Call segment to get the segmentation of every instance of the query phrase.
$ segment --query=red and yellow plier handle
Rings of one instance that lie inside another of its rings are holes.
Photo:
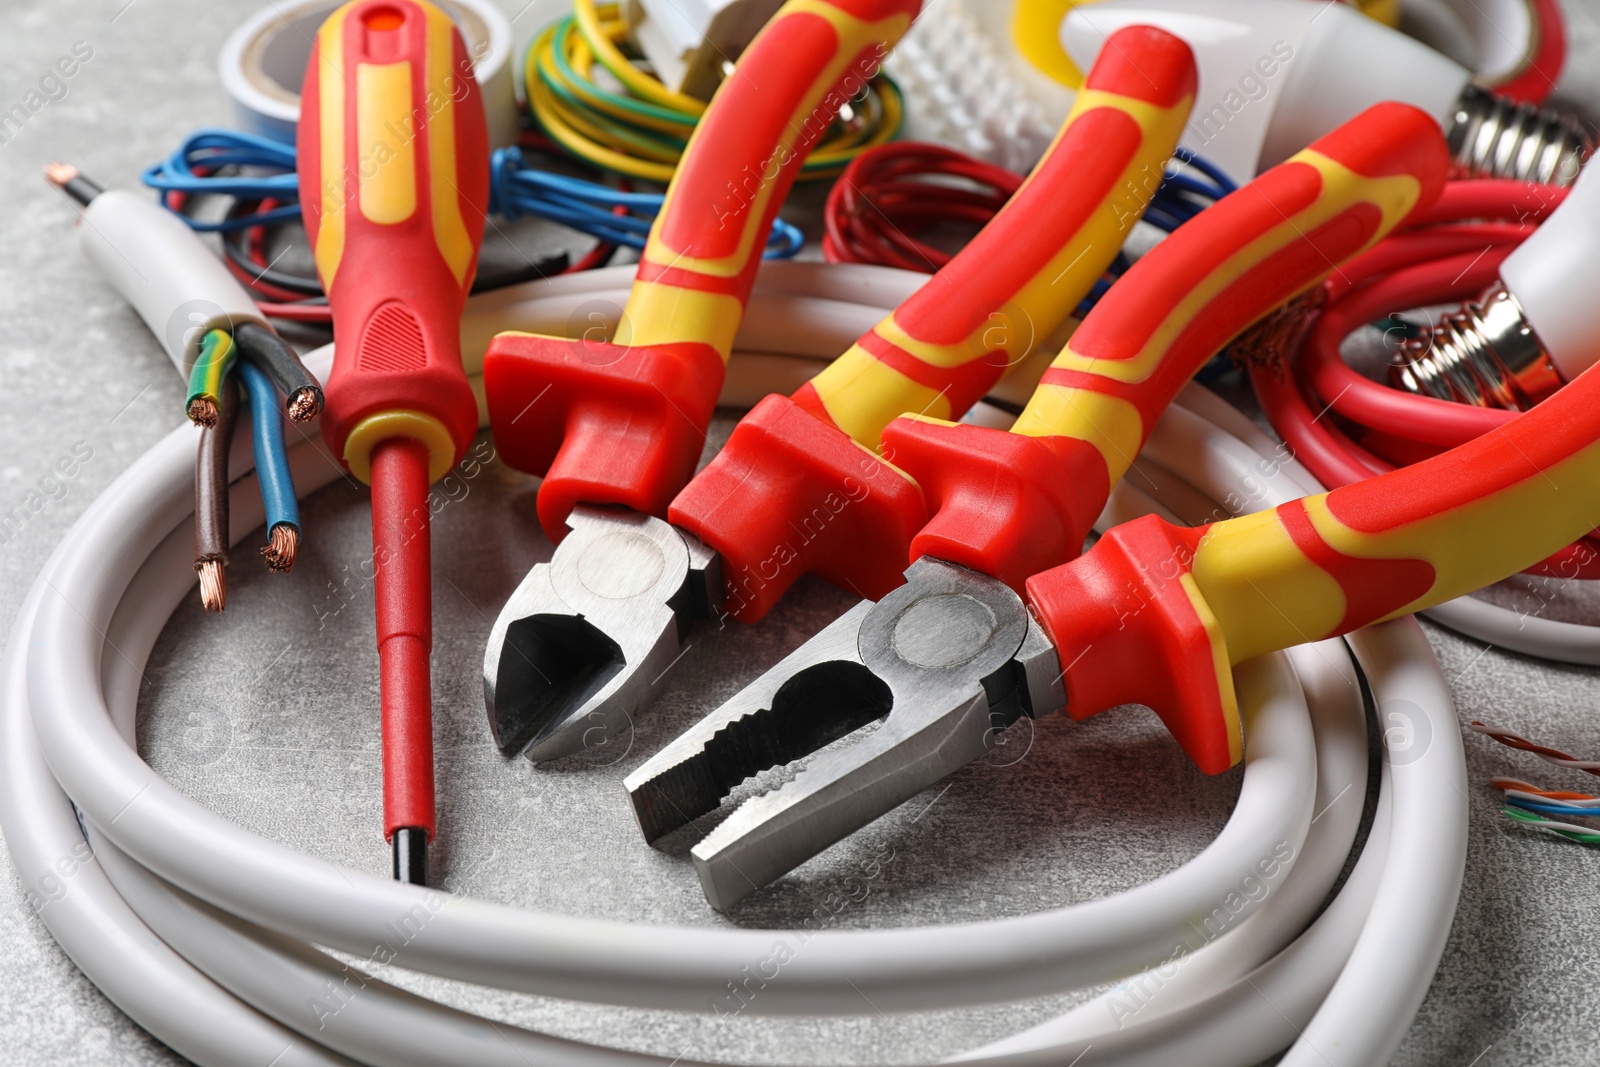
[[[1026,583],[1028,599],[1066,664],[1067,711],[1079,719],[1125,702],[1153,707],[1203,771],[1216,773],[1240,759],[1243,744],[1230,667],[1261,653],[1334,636],[1432,606],[1491,584],[1536,562],[1600,525],[1600,375],[1591,370],[1512,423],[1453,450],[1394,472],[1268,510],[1194,528],[1175,527],[1151,515],[1115,528],[1080,560],[1035,576]]]
[[[1416,108],[1392,103],[1375,106],[1207,209],[1150,251],[1102,298],[1048,370],[1010,433],[913,415],[896,419],[884,432],[885,456],[920,485],[931,517],[912,543],[911,559],[928,555],[996,577],[1019,590],[1028,576],[1076,556],[1110,492],[1134,460],[1163,410],[1200,366],[1240,331],[1380,240],[1417,208],[1436,200],[1448,172],[1448,152],[1434,120]]]
[[[723,610],[746,622],[757,620],[807,571],[872,598],[900,585],[911,540],[928,517],[918,486],[872,458],[885,425],[905,411],[957,418],[989,391],[1003,374],[1061,326],[1110,265],[1158,187],[1191,109],[1197,78],[1191,50],[1179,39],[1149,26],[1120,30],[1102,52],[1053,144],[1014,196],[968,245],[905,302],[789,398],[769,395],[745,416],[718,454],[673,501],[668,517],[720,553],[729,595]],[[869,489],[876,496],[870,507],[855,506]]]
[[[501,333],[490,345],[483,365],[490,417],[500,455],[512,467],[544,476],[537,503],[541,524],[553,541],[566,535],[565,518],[578,503],[619,505],[659,517],[693,473],[770,227],[807,154],[833,121],[841,106],[869,80],[920,9],[920,0],[788,0],[754,39],[697,124],[657,215],[614,337],[556,338],[524,333]]]

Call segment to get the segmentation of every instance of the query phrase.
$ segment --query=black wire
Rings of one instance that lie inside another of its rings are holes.
[[[303,422],[317,414],[323,406],[324,398],[319,383],[303,364],[298,355],[273,329],[259,323],[244,322],[231,331],[242,355],[267,374],[286,401],[286,410],[292,421]],[[309,403],[302,395],[310,393]]]
[[[324,297],[322,285],[315,277],[291,273],[271,267],[262,267],[249,256],[250,227],[222,233],[223,246],[226,256],[249,276],[271,287],[309,297]],[[570,265],[570,258],[565,252],[491,275],[479,272],[471,288],[472,293],[481,293],[563,273]],[[256,213],[258,202],[234,200],[227,209],[225,219],[232,221]],[[291,223],[268,224],[265,229],[270,233]]]
[[[323,289],[316,278],[281,271],[269,265],[264,267],[254,262],[249,255],[250,228],[222,233],[223,249],[230,260],[257,281],[275,288],[311,297],[324,296]],[[229,222],[256,213],[258,202],[233,199],[224,216]]]

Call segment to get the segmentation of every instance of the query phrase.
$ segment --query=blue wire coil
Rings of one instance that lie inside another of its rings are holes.
[[[140,177],[145,185],[160,192],[164,204],[169,194],[228,196],[246,200],[271,199],[286,203],[270,211],[219,222],[206,222],[184,214],[185,221],[199,232],[224,232],[293,220],[300,217],[295,146],[249,133],[208,127],[191,133],[168,158],[147,168]],[[660,194],[626,192],[601,184],[527,167],[519,148],[498,149],[491,158],[491,211],[511,220],[528,215],[548,219],[611,244],[642,249],[664,198]],[[780,219],[774,224],[764,256],[770,259],[791,258],[803,248],[804,235],[798,228]],[[235,167],[259,173],[219,175],[197,173],[197,169],[216,170]]]
[[[525,166],[520,148],[510,147],[495,150],[491,159],[491,212],[512,220],[527,214],[553,220],[611,243],[642,250],[653,220],[665,198],[660,194],[623,192],[604,185]],[[803,248],[804,236],[798,227],[776,218],[764,252],[767,259],[791,258]],[[618,208],[626,209],[627,214],[616,213]]]

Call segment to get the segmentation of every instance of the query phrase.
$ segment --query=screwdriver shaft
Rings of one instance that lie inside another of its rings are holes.
[[[430,839],[435,831],[434,781],[430,685],[431,619],[431,569],[428,494],[428,452],[422,442],[397,436],[381,442],[372,453],[372,508],[377,638],[380,661],[385,833],[398,844],[397,829],[418,828]]]

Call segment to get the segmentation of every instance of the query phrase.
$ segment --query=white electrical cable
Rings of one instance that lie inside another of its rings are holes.
[[[1507,650],[1560,662],[1590,666],[1600,666],[1600,627],[1551,619],[1510,609],[1467,595],[1421,612],[1424,617],[1465,635]]]
[[[110,729],[95,681],[103,630],[131,577],[129,561],[142,561],[176,524],[185,521],[190,441],[177,433],[155,448],[89,508],[46,579],[60,594],[44,598],[34,623],[35,645],[49,644],[51,655],[31,657],[29,695],[40,740],[58,778],[86,816],[139,862],[196,895],[274,929],[358,954],[384,939],[384,921],[420,905],[432,913],[426,928],[405,950],[407,967],[505,988],[638,1006],[697,1010],[723,991],[728,975],[771,952],[770,934],[729,931],[639,929],[472,904],[310,860],[277,844],[248,835],[165,785]],[[921,930],[816,934],[755,1011],[788,1014],[859,1010],[862,993],[885,1010],[919,1009],[1034,995],[1112,978],[1164,958],[1186,930],[1189,915],[1210,910],[1215,885],[1236,882],[1279,840],[1303,841],[1314,787],[1301,756],[1311,758],[1309,727],[1272,723],[1272,735],[1259,728],[1239,810],[1214,844],[1178,872],[1117,897],[1024,918],[952,928],[934,939]],[[234,503],[246,517],[251,494],[240,485]]]
[[[1185,958],[1180,968],[1165,968],[1129,981],[1065,1016],[965,1055],[962,1060],[987,1062],[992,1055],[1009,1064],[1153,1065],[1171,1063],[1175,1044],[1186,1066],[1253,1064],[1293,1042],[1307,1063],[1383,1063],[1397,1046],[1426,989],[1450,926],[1465,864],[1466,805],[1441,814],[1435,841],[1425,831],[1433,817],[1424,798],[1448,790],[1464,797],[1464,758],[1448,689],[1416,624],[1408,618],[1352,635],[1382,713],[1400,720],[1387,741],[1383,801],[1357,869],[1328,910],[1295,942],[1247,976],[1240,965],[1268,955],[1246,939],[1271,912],[1265,907],[1232,936]],[[1244,417],[1198,386],[1190,386],[1166,414],[1143,453],[1186,473],[1196,487],[1229,502],[1228,512],[1272,506],[1319,487],[1309,473],[1284,457],[1284,450]],[[1392,844],[1388,838],[1389,788],[1396,776],[1406,785],[1411,815],[1405,838]],[[1308,660],[1339,642],[1293,650],[1312,678],[1337,661]],[[1398,920],[1386,904],[1391,898],[1426,900],[1432,911],[1421,918],[1410,908]],[[1401,996],[1393,980],[1371,985],[1366,971],[1388,967],[1411,984]],[[1238,437],[1184,409],[1185,404],[1209,413]],[[1337,1039],[1353,1029],[1367,1034],[1360,1042]],[[1292,892],[1304,864],[1287,881],[1282,895]],[[1375,944],[1401,955],[1397,960],[1371,948]],[[1320,1030],[1301,1034],[1314,1017]],[[1129,989],[1141,991],[1130,1011]]]
[[[1207,1000],[1214,1015],[1219,991],[1230,989],[1297,938],[1315,916],[1344,865],[1359,826],[1366,786],[1368,756],[1364,702],[1342,640],[1290,650],[1288,657],[1308,698],[1317,735],[1318,818],[1304,844],[1303,855],[1288,878],[1268,891],[1262,882],[1248,888],[1270,894],[1259,911],[1242,923],[1215,926],[1224,935],[1163,966],[1128,979],[1060,1017],[951,1060],[958,1063],[1004,1055],[1025,1062],[1070,1062],[1075,1055],[1085,1055],[1080,1067],[1105,1063],[1116,1044],[1124,1046],[1114,1062],[1140,1062],[1128,1056],[1154,1039],[1164,1055],[1170,1055],[1161,1018]],[[1283,1048],[1298,1035],[1293,1030],[1260,1050],[1257,1060]],[[1223,1046],[1227,1053],[1218,1063],[1233,1063],[1237,1046]],[[1199,1064],[1197,1049],[1185,1047],[1185,1062]],[[1326,977],[1331,986],[1336,969]]]
[[[1290,718],[1283,718],[1283,720],[1269,720],[1264,730],[1260,725],[1256,731],[1256,740],[1267,755],[1260,752],[1252,758],[1250,770],[1254,772],[1246,777],[1246,806],[1255,805],[1261,805],[1262,800],[1268,800],[1275,805],[1285,799],[1285,791],[1292,800],[1288,800],[1292,809],[1299,805],[1293,799],[1296,790],[1274,790],[1279,794],[1274,798],[1267,790],[1255,790],[1259,793],[1258,797],[1251,797],[1251,787],[1257,783],[1250,779],[1259,779],[1262,766],[1269,766],[1274,758],[1282,763],[1282,769],[1278,769],[1277,773],[1287,777],[1298,777],[1302,781],[1306,781],[1306,775],[1303,768],[1298,768],[1293,758],[1277,757],[1270,750],[1274,745],[1273,730],[1282,731],[1287,728],[1291,735],[1296,728],[1304,729],[1304,723],[1298,723]],[[125,830],[132,825],[138,825],[141,820],[138,816],[150,804],[162,800],[158,794],[158,790],[163,790],[166,786],[158,782],[150,782],[150,784],[140,786],[147,792],[134,793],[134,797],[139,802],[129,806],[124,797],[117,801],[117,808],[110,809],[109,813],[102,813],[96,820],[96,806],[93,802],[94,798],[90,795],[94,790],[86,792],[77,785],[69,785],[69,789],[77,795],[90,798],[90,803],[85,803],[86,813],[92,819],[99,822],[103,825],[108,823],[114,824],[118,837],[128,837]],[[219,848],[221,841],[214,840],[207,844],[211,851],[207,854],[209,862],[213,862],[224,867],[229,867],[231,860],[237,858],[231,849]],[[770,934],[734,934],[733,939],[740,941],[751,941],[762,953],[769,952],[771,938]],[[717,941],[718,937],[727,937],[717,931],[686,931],[701,941]],[[80,742],[69,742],[69,744],[82,744],[83,748],[80,752],[80,757],[74,759],[75,763],[86,763],[82,758],[82,753],[95,748],[97,742],[85,735]],[[81,589],[79,584],[66,576],[61,576],[61,582],[51,577],[51,584],[58,588],[65,587],[72,589]],[[361,875],[354,875],[354,871],[349,873],[364,881],[372,881],[377,885],[370,888],[389,889],[395,889],[394,884]],[[445,909],[441,909],[430,923],[429,929],[434,929],[437,925],[442,925],[442,921],[445,916]],[[158,628],[158,621],[165,618],[165,613],[157,613],[157,624],[150,628],[146,640],[154,641],[154,633]],[[56,681],[53,680],[34,686],[36,694],[39,689],[49,689],[56,685]],[[174,582],[176,589],[175,598],[183,593],[188,581],[183,582]],[[251,495],[240,490],[240,498],[237,503],[244,507]],[[969,934],[974,933],[974,929],[981,932],[982,924],[976,928],[971,927],[959,929],[962,933]],[[1270,821],[1277,822],[1277,830],[1284,830],[1283,820],[1274,815]],[[722,974],[738,974],[738,965],[731,969],[722,968]],[[1309,819],[1309,805],[1303,815],[1294,817],[1294,821],[1301,821],[1301,819]],[[242,512],[242,516],[247,523],[252,521],[255,515],[248,515],[248,512]],[[405,912],[405,907],[400,907],[397,912],[387,909],[381,910],[384,914]],[[595,953],[595,942],[588,942],[587,949],[591,953]],[[177,512],[169,512],[165,516],[166,522],[170,523],[173,516]],[[91,697],[90,707],[98,703],[98,697]],[[126,753],[125,742],[118,741],[118,747],[122,747],[124,753]],[[1309,801],[1309,790],[1300,790],[1306,794],[1305,800]],[[1091,913],[1095,910],[1103,910],[1090,904]],[[632,931],[632,936],[636,937],[643,931]],[[129,557],[119,557],[122,558],[139,558],[131,552]],[[246,870],[243,874],[246,878],[250,877],[251,873]],[[808,947],[808,952],[817,943],[813,941]],[[321,864],[308,864],[314,867],[326,867]],[[118,558],[117,555],[108,555],[103,558]],[[474,905],[481,910],[487,910],[481,905]],[[123,771],[117,771],[114,776],[120,776]],[[865,936],[869,939],[874,939],[878,936]],[[743,956],[744,960],[750,958],[748,954]],[[1295,831],[1289,827],[1288,832],[1292,833]],[[609,925],[598,925],[601,929]],[[858,1009],[851,1005],[851,1011]],[[162,605],[169,609],[171,605]],[[93,686],[85,686],[89,689],[93,689]],[[249,487],[242,485],[242,490]],[[181,801],[181,803],[189,803],[189,801]],[[83,603],[88,603],[87,597]],[[50,712],[52,718],[55,712]],[[146,797],[150,797],[147,804]],[[1294,745],[1290,744],[1292,750]],[[596,933],[603,933],[603,930]],[[143,766],[140,762],[138,766]]]
[[[97,501],[51,560],[21,614],[5,659],[5,773],[0,784],[0,818],[26,885],[33,886],[83,842],[60,789],[80,803],[117,885],[88,862],[40,914],[89,975],[149,1030],[198,1062],[329,1062],[326,1030],[303,1042],[267,1016],[304,1019],[304,984],[326,981],[328,964],[293,939],[307,939],[367,955],[374,918],[428,907],[431,919],[401,963],[410,968],[596,1002],[697,1009],[750,959],[768,956],[774,933],[653,929],[542,916],[445,897],[322,864],[245,833],[177,794],[138,760],[123,732],[132,721],[138,670],[166,619],[194,580],[182,550],[191,443],[174,436],[156,447]],[[852,982],[888,1011],[988,1002],[1106,980],[1164,960],[1182,930],[1162,925],[1179,908],[1208,913],[1219,887],[1250,873],[1258,858],[1281,841],[1304,848],[1318,779],[1315,761],[1338,758],[1316,747],[1305,716],[1286,670],[1265,663],[1245,675],[1270,681],[1256,708],[1239,807],[1216,842],[1178,872],[1117,897],[1026,918],[940,929],[815,935],[761,1005],[763,1011],[859,1013],[859,994],[839,992]],[[475,1062],[466,1019],[369,986],[351,1003],[371,1001],[370,1015],[341,1024],[341,1046],[370,1062]],[[527,1033],[538,1062],[637,1063],[647,1059]],[[308,443],[292,459],[307,488],[334,470]],[[235,486],[236,530],[259,523],[259,500],[248,481]],[[588,294],[562,279],[567,305],[540,304],[537,315],[571,315]],[[450,1033],[380,1034],[392,1009],[394,1025],[464,1024]],[[81,931],[93,919],[121,951],[102,951]],[[777,297],[770,306],[751,301],[753,328],[783,305]],[[140,988],[156,975],[167,982],[164,1005]],[[793,281],[837,272],[794,263]],[[1234,917],[1243,931],[1265,910],[1252,904]],[[1365,914],[1347,888],[1334,905]],[[505,296],[506,324],[528,327]],[[594,272],[589,293],[611,286],[605,272]],[[859,329],[834,337],[831,352],[841,352]],[[1234,949],[1235,931],[1202,950]],[[164,928],[173,941],[156,939],[145,921]],[[1306,864],[1286,868],[1290,887]],[[209,904],[176,895],[175,884]],[[166,946],[179,941],[188,963]],[[1181,1030],[1163,1048],[1181,1047]]]
[[[1364,708],[1359,686],[1342,641],[1335,640],[1289,650],[1288,655],[1305,687],[1318,733],[1318,821],[1307,840],[1304,859],[1258,913],[1238,927],[1237,934],[1212,942],[1174,965],[1136,976],[1057,1019],[956,1059],[960,1061],[986,1054],[1037,1052],[1067,1060],[1091,1047],[1098,1049],[1093,1063],[1105,1062],[1116,1034],[1151,1025],[1155,1018],[1218,995],[1216,990],[1235,984],[1301,933],[1339,874],[1358,825],[1365,788],[1367,755]],[[1280,503],[1315,490],[1315,481],[1301,468],[1279,462],[1278,447],[1238,411],[1198,385],[1188,387],[1164,417],[1139,463],[1155,455],[1204,456],[1223,449],[1246,467],[1181,483],[1190,495],[1207,500],[1196,516],[1222,517],[1223,507],[1211,502],[1199,486],[1234,500],[1228,515]],[[1116,1038],[1130,1057],[1144,1039]],[[1102,515],[1101,530],[1132,515]],[[1137,480],[1130,475],[1114,495],[1126,495]],[[1283,1042],[1262,1049],[1263,1056],[1281,1048],[1296,1035],[1292,1031]],[[1211,426],[1185,408],[1206,412],[1214,422]],[[1178,477],[1158,466],[1167,479]],[[1232,436],[1215,423],[1227,423]]]
[[[1338,981],[1281,1064],[1287,1067],[1359,1067],[1388,1061],[1404,1036],[1438,967],[1454,917],[1465,870],[1467,835],[1467,783],[1460,729],[1453,713],[1437,716],[1437,709],[1453,709],[1448,686],[1418,624],[1410,617],[1352,633],[1349,640],[1375,694],[1380,721],[1386,728],[1386,763],[1393,796],[1383,877],[1363,929]]]

